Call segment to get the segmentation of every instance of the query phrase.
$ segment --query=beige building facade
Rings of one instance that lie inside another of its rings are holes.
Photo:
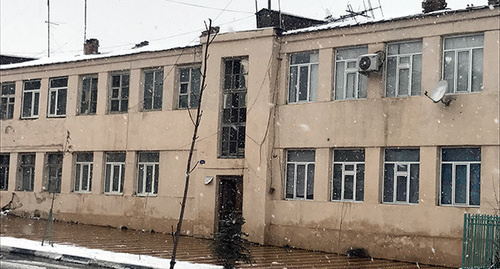
[[[1,67],[2,102],[0,128],[0,168],[1,206],[8,204],[14,193],[20,200],[12,214],[47,217],[53,192],[55,196],[54,213],[57,220],[168,232],[177,224],[184,186],[186,162],[189,152],[202,65],[207,64],[206,87],[201,106],[203,114],[195,150],[183,234],[210,238],[217,229],[218,221],[232,211],[242,213],[250,240],[259,243],[341,253],[353,248],[364,248],[373,257],[452,266],[461,265],[463,213],[498,214],[500,206],[500,130],[499,74],[500,45],[499,8],[486,7],[355,24],[341,23],[283,32],[270,28],[241,32],[219,34],[209,48],[210,59],[203,63],[204,38],[199,46],[108,55],[88,55],[69,60],[35,61]],[[441,79],[447,81],[446,105],[427,98]],[[365,55],[371,56],[373,72],[363,73],[358,60]]]

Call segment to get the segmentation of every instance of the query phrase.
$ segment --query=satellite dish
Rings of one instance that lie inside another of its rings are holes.
[[[451,103],[451,99],[445,101],[443,100],[446,93],[448,89],[448,83],[446,80],[442,80],[437,83],[437,85],[432,89],[430,96],[427,91],[424,94],[435,103],[441,102],[447,106]]]
[[[207,185],[211,183],[213,181],[214,177],[212,176],[206,176],[204,182],[205,185]]]

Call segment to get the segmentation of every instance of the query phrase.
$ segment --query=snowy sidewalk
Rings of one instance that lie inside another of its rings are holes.
[[[111,268],[118,268],[122,269],[129,268],[139,269],[162,268],[168,268],[170,264],[170,260],[144,255],[139,255],[114,252],[96,249],[91,249],[70,245],[65,245],[55,244],[52,246],[46,243],[42,246],[40,241],[36,241],[10,237],[0,237],[0,251],[32,255],[39,257],[88,265],[96,265]],[[218,269],[223,267],[213,265],[199,264],[195,264],[187,262],[177,261],[175,268],[184,269]]]

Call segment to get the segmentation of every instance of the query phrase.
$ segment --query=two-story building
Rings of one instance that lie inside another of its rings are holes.
[[[184,188],[185,170],[193,128],[193,118],[200,90],[202,65],[207,65],[206,87],[201,106],[203,113],[194,154],[196,168],[192,171],[183,234],[210,238],[217,229],[218,220],[233,210],[242,213],[246,221],[244,228],[252,242],[342,253],[351,248],[363,248],[374,257],[443,265],[458,266],[461,259],[463,213],[498,214],[500,206],[500,104],[499,100],[500,12],[498,4],[461,10],[449,10],[391,19],[331,23],[287,31],[271,28],[219,34],[209,47],[210,59],[201,61],[206,42],[202,36],[200,45],[154,50],[148,46],[120,53],[86,55],[62,59],[52,58],[1,66],[0,177],[1,205],[8,203],[13,194],[20,200],[14,214],[46,217],[55,192],[54,214],[57,220],[169,232],[177,222]],[[449,103],[434,103],[425,93],[432,94],[441,79],[447,81],[445,98]],[[367,54],[372,62],[360,66],[359,57]]]

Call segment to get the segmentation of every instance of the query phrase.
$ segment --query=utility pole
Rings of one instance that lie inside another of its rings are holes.
[[[195,169],[199,162],[196,163],[192,169],[191,164],[194,151],[195,144],[198,137],[197,134],[201,119],[202,113],[201,106],[203,93],[206,88],[207,63],[209,55],[208,52],[210,45],[217,35],[219,27],[212,27],[212,22],[210,18],[208,28],[206,25],[206,31],[202,34],[206,34],[206,40],[204,56],[203,61],[203,70],[201,74],[202,78],[201,87],[198,99],[198,104],[196,116],[194,124],[194,128],[191,145],[188,157],[186,169],[185,185],[183,197],[181,205],[180,215],[176,230],[173,236],[174,245],[171,258],[170,265],[170,269],[174,269],[176,256],[182,225],[189,185],[190,173]]]

